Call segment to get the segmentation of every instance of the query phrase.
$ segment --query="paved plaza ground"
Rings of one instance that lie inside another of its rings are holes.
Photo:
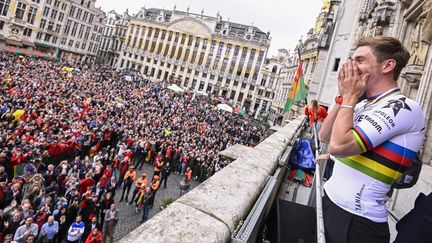
[[[119,241],[123,237],[136,228],[140,225],[139,220],[140,222],[142,216],[142,212],[136,213],[134,204],[130,205],[124,201],[120,203],[118,201],[121,196],[122,189],[121,188],[116,191],[115,202],[117,203],[120,213],[120,219],[115,232],[115,241]],[[182,177],[179,175],[172,172],[169,178],[168,177],[167,189],[164,189],[162,184],[156,195],[154,206],[150,211],[149,219],[154,215],[160,211],[160,205],[166,197],[172,197],[175,199],[179,198],[180,191],[179,187],[179,183]],[[141,175],[144,171],[148,174],[149,182],[153,174],[153,168],[148,164],[144,164],[143,169],[137,171],[137,175]],[[196,187],[199,183],[196,181],[191,181],[191,188]],[[129,196],[130,200],[135,186],[132,186]]]

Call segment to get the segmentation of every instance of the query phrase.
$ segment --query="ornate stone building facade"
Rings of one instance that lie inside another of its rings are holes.
[[[42,51],[56,53],[60,58],[74,59],[84,61],[94,61],[98,50],[103,28],[103,20],[104,12],[95,7],[95,0],[18,0],[0,0],[0,42],[4,42],[8,45],[20,47],[34,48]]]
[[[260,86],[259,73],[266,57],[270,41],[269,33],[264,32],[254,26],[235,23],[223,20],[219,13],[216,17],[206,16],[203,11],[199,14],[175,10],[166,10],[153,8],[149,9],[144,8],[130,19],[129,26],[127,31],[125,44],[122,51],[118,65],[119,68],[133,68],[155,80],[166,80],[177,83],[181,86],[193,92],[205,93],[223,97],[231,102],[234,107],[244,107],[251,113],[256,113],[260,107],[269,110],[271,103],[265,104],[265,99],[258,98],[257,94]]]
[[[119,14],[112,10],[106,14],[104,22],[105,24],[102,36],[102,42],[99,50],[96,62],[106,64],[112,66],[117,66],[119,56],[126,38],[126,33],[128,26],[130,16],[127,11],[123,14]]]
[[[295,48],[293,53],[286,53],[279,77],[280,82],[277,83],[275,97],[272,103],[272,107],[269,118],[270,125],[284,125],[287,119],[291,119],[295,113],[292,112],[303,112],[304,102],[300,102],[299,104],[293,104],[291,112],[285,112],[284,107],[290,88],[298,67],[298,58],[299,54],[302,61],[302,67],[304,75],[304,80],[306,88],[309,92],[308,99],[315,98],[316,94],[314,91],[313,87],[319,84],[316,79],[313,79],[313,75],[317,66],[319,42],[322,29],[330,8],[330,3],[328,0],[324,0],[319,14],[316,19],[314,27],[309,30],[304,41],[300,39],[298,44]]]
[[[283,119],[284,102],[286,99],[289,86],[287,76],[289,74],[288,67],[291,66],[291,56],[288,50],[284,49],[279,49],[277,55],[271,58],[267,58],[263,67],[261,71],[261,86],[258,92],[258,97],[262,97],[265,91],[265,97],[270,100],[266,101],[271,104],[271,108],[268,114],[268,122],[272,125],[282,125]],[[267,88],[267,90],[260,91],[265,88]]]

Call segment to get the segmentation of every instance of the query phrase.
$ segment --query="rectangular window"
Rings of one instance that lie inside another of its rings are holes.
[[[66,26],[64,30],[64,33],[67,35],[69,35],[69,33],[71,25],[71,20],[68,20]]]
[[[61,27],[61,26],[62,25],[58,24],[57,23],[55,32],[60,33]]]
[[[51,18],[55,19],[57,16],[58,11],[54,9],[51,11]]]
[[[183,61],[187,61],[190,51],[191,50],[187,49],[185,50],[185,54],[183,60]]]
[[[31,37],[32,31],[32,29],[28,28],[24,28],[23,35],[29,37]]]
[[[36,38],[36,39],[40,40],[42,37],[42,33],[40,32],[38,32]]]
[[[203,63],[204,58],[205,54],[201,52],[200,55],[198,63],[198,65],[202,65]]]
[[[83,21],[86,22],[88,18],[88,14],[90,14],[86,11],[84,11],[83,17]]]
[[[148,48],[149,42],[147,39],[144,44],[144,46],[143,50],[146,51]]]
[[[5,22],[1,20],[0,21],[0,30],[3,30]]]
[[[220,54],[221,54],[224,46],[224,43],[220,43],[218,49],[217,53]]]
[[[164,54],[163,54],[165,58],[168,54],[169,48],[169,44],[167,44],[165,45]]]
[[[55,0],[54,5],[54,6],[58,8],[60,4],[60,1],[59,0]]]
[[[195,46],[197,49],[199,47],[200,41],[200,37],[196,37]]]
[[[43,16],[48,17],[50,9],[49,7],[44,7]]]
[[[182,34],[181,44],[183,45],[185,43],[186,35],[187,34]]]
[[[212,53],[214,50],[216,45],[216,41],[213,40],[211,43],[210,50]]]
[[[27,16],[27,22],[31,24],[34,24],[35,19],[37,11],[37,8],[31,7],[30,6]]]
[[[69,13],[69,16],[74,16],[76,8],[75,6],[71,6]]]
[[[195,60],[197,55],[197,51],[193,51],[191,59],[191,63],[195,63]]]
[[[0,0],[0,15],[6,16],[7,15],[10,4],[10,0]]]
[[[58,19],[59,21],[63,21],[64,17],[64,13],[62,12],[60,12],[59,15]]]
[[[40,26],[41,29],[44,29],[46,24],[46,20],[45,19],[41,19]]]
[[[82,38],[84,31],[85,26],[82,24],[80,27],[79,31],[78,38]]]
[[[228,44],[226,50],[225,49],[225,54],[228,55],[231,53],[232,45],[233,44]]]
[[[244,59],[245,59],[247,54],[248,48],[247,47],[243,47],[242,54],[241,58]]]
[[[80,19],[81,18],[82,10],[81,8],[78,8],[76,16],[76,19]]]
[[[16,18],[20,20],[23,20],[26,7],[26,4],[21,2],[18,2],[16,9],[15,15],[15,19]]]
[[[74,36],[76,35],[76,32],[78,27],[78,23],[76,22],[75,21],[72,29],[71,35]]]
[[[45,42],[49,42],[51,37],[51,35],[47,34],[45,34],[44,42],[45,40]]]
[[[209,40],[205,39],[204,38],[202,48],[204,51],[207,47],[208,41]]]
[[[188,44],[186,45],[191,46],[193,41],[193,37],[192,36],[188,36]]]

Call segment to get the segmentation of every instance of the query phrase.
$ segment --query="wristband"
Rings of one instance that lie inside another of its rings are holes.
[[[345,108],[350,109],[354,111],[355,110],[353,106],[349,105],[340,105],[340,108]]]
[[[336,96],[335,99],[335,103],[339,105],[341,105],[343,101],[343,100],[342,96]]]

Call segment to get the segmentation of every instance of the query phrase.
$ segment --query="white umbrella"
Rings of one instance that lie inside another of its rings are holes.
[[[218,110],[223,110],[229,112],[233,113],[231,112],[233,112],[233,108],[230,106],[226,104],[218,104],[217,107]]]
[[[197,91],[197,94],[205,96],[209,96],[208,95],[206,92],[202,91]]]
[[[175,84],[173,84],[167,87],[167,88],[174,91],[175,92],[179,93],[184,92],[184,90]]]

